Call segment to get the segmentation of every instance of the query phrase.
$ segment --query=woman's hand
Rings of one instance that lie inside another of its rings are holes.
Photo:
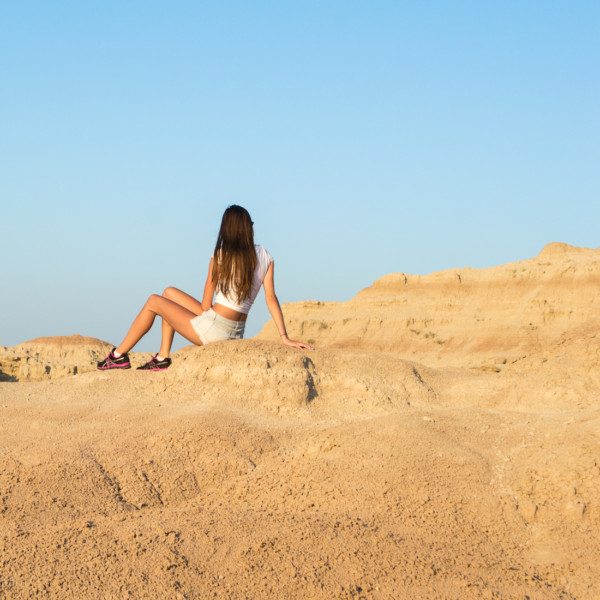
[[[284,334],[280,336],[280,337],[283,344],[287,346],[296,348],[301,349],[314,350],[314,347],[310,345],[300,341],[292,340],[286,335],[288,334]]]

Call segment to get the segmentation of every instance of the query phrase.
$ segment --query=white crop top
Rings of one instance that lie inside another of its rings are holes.
[[[273,262],[273,258],[262,245],[255,245],[255,249],[257,258],[257,264],[254,273],[253,283],[251,287],[250,296],[240,303],[235,299],[235,295],[230,294],[226,297],[221,291],[217,291],[215,302],[223,306],[227,307],[244,314],[248,313],[259,291],[270,264]]]

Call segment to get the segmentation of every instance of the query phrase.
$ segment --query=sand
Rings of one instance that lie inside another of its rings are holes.
[[[297,352],[277,343],[271,323],[254,339],[179,350],[168,372],[96,371],[93,363],[106,355],[109,343],[82,337],[44,338],[0,350],[0,594],[0,598],[366,598],[465,598],[596,599],[600,574],[599,510],[600,474],[600,351],[598,347],[600,251],[552,243],[533,259],[487,269],[452,270],[425,276],[387,275],[346,303],[303,302],[283,306],[290,334],[316,343],[315,352]],[[149,355],[133,355],[136,365]]]

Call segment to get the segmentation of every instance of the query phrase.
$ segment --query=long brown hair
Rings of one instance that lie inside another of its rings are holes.
[[[257,262],[256,252],[254,245],[253,223],[247,210],[237,205],[231,205],[224,212],[213,257],[212,280],[217,290],[228,296],[231,292],[238,302],[242,302],[250,296],[253,277]]]

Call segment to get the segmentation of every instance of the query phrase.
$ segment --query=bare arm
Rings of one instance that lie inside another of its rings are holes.
[[[281,341],[284,345],[294,347],[300,349],[308,349],[313,350],[313,347],[303,342],[292,340],[288,337],[282,311],[277,297],[275,293],[274,284],[274,263],[272,262],[268,269],[263,283],[266,301],[267,306],[279,333]]]
[[[211,258],[207,277],[204,289],[203,298],[201,304],[203,312],[205,312],[211,308],[213,304],[213,300],[215,291],[215,285],[212,280],[212,276],[213,258]]]

